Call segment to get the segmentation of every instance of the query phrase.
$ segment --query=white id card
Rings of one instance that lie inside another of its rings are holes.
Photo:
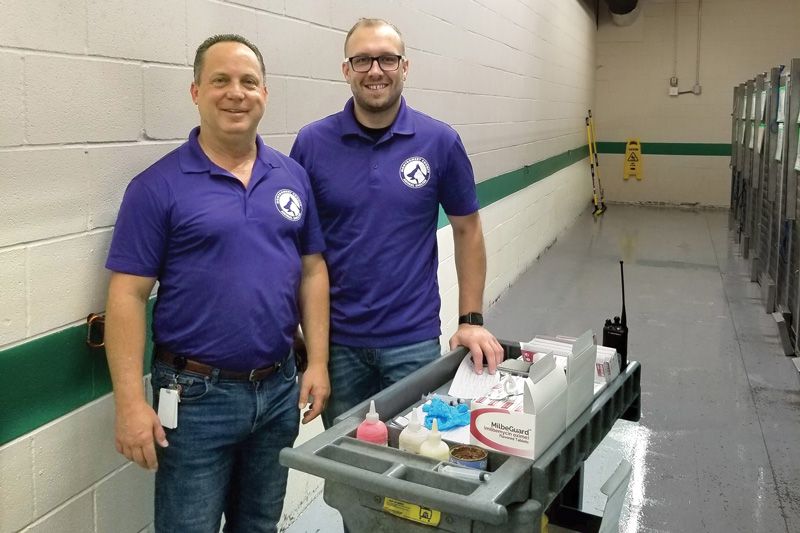
[[[180,400],[179,390],[167,388],[160,388],[159,399],[158,416],[163,427],[173,429],[177,427],[178,421],[178,404]]]

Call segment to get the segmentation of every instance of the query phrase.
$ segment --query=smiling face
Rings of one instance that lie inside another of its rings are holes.
[[[214,44],[206,51],[198,78],[191,86],[192,99],[197,106],[200,114],[201,136],[223,143],[255,138],[257,127],[265,111],[267,100],[267,91],[258,59],[254,52],[244,44],[226,41]]]
[[[384,127],[390,125],[396,116],[400,105],[400,98],[408,69],[408,60],[402,60],[399,68],[395,71],[382,71],[377,61],[373,62],[368,72],[355,72],[348,61],[344,62],[342,68],[345,79],[350,85],[354,98],[356,118],[364,125],[370,127]],[[400,37],[390,25],[359,26],[350,36],[345,47],[346,58],[362,55],[376,57],[385,54],[404,55],[403,45]]]

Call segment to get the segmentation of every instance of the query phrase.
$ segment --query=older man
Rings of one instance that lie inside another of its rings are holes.
[[[304,416],[304,423],[320,414],[328,394],[328,276],[322,256],[324,245],[306,172],[293,161],[265,145],[256,132],[267,102],[264,61],[257,47],[239,35],[221,35],[208,38],[196,51],[191,96],[200,114],[200,126],[192,131],[187,142],[138,175],[127,187],[106,266],[112,271],[107,308],[106,345],[115,394],[117,450],[143,467],[156,470],[155,523],[156,531],[217,532],[223,512],[226,531],[273,532],[280,517],[288,473],[278,462],[279,449],[292,445],[298,433],[299,411],[313,394],[313,404]],[[156,279],[160,282],[153,317],[154,357],[152,371],[155,410],[146,403],[141,379],[145,336],[145,308]],[[291,343],[299,321],[307,338],[309,362],[299,387]]]

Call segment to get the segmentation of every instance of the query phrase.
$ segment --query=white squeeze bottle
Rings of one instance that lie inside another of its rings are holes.
[[[409,424],[402,430],[399,436],[399,443],[398,448],[402,451],[407,451],[413,453],[419,454],[421,445],[426,439],[429,433],[427,429],[421,425],[418,415],[418,409],[413,409],[411,413]]]
[[[356,433],[356,438],[365,441],[384,446],[388,445],[388,431],[386,425],[379,419],[379,415],[375,409],[375,403],[373,399],[370,403],[370,411],[366,414],[366,418],[358,427]]]
[[[436,459],[445,462],[449,462],[450,456],[450,451],[448,446],[441,438],[441,434],[438,430],[438,422],[435,418],[432,423],[432,429],[425,441],[421,444],[419,454],[428,457]]]

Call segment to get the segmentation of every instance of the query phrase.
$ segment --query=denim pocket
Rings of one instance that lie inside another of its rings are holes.
[[[297,369],[296,360],[293,353],[285,359],[279,370],[279,372],[284,381],[288,382],[296,379],[297,375]]]
[[[152,368],[151,379],[154,395],[157,395],[160,389],[168,387],[177,382],[180,387],[180,398],[181,402],[189,402],[198,400],[207,394],[212,386],[208,377],[185,371],[178,373],[172,368],[159,362],[155,362]]]

